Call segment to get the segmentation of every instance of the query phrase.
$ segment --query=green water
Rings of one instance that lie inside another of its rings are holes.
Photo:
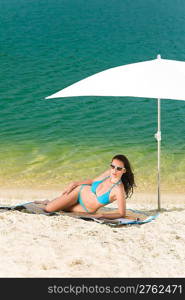
[[[155,99],[143,99],[114,97],[82,97],[63,99],[44,100],[45,97],[85,77],[110,67],[156,58],[157,53],[168,59],[185,60],[185,2],[168,0],[159,1],[149,0],[126,1],[120,0],[47,0],[0,0],[0,39],[1,86],[0,105],[0,185],[8,187],[59,187],[71,180],[95,176],[107,168],[111,159],[115,154],[122,153],[128,156],[134,169],[138,189],[150,191],[156,186],[157,143],[153,136],[157,130],[157,104]],[[161,111],[162,122],[161,171],[162,190],[185,191],[185,101],[162,100]]]

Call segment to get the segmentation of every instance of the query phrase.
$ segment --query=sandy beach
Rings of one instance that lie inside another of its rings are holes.
[[[0,214],[0,277],[109,277],[185,277],[185,236],[184,232],[185,226],[185,194],[162,194],[162,210],[157,219],[147,224],[126,226],[113,228],[105,225],[72,218],[67,216],[51,216],[28,214],[17,211],[7,211]],[[19,190],[1,189],[0,194],[0,203],[10,205],[36,200],[51,199],[59,194],[57,190]],[[156,194],[135,193],[132,198],[127,201],[127,208],[142,210],[153,213],[157,206]],[[110,207],[116,207],[116,204],[111,204]]]

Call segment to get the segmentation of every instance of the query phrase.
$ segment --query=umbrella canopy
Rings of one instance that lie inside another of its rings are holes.
[[[158,130],[154,137],[157,139],[157,150],[158,158],[157,162],[158,198],[158,209],[159,211],[161,206],[160,201],[160,157],[161,135],[161,130],[160,99],[164,99],[185,100],[185,62],[163,59],[158,54],[157,59],[141,62],[116,67],[103,71],[79,81],[50,96],[46,97],[46,99],[66,97],[83,96],[115,96],[120,97],[120,96],[152,98],[157,98],[158,102]]]
[[[168,99],[185,100],[185,62],[163,59],[162,60],[159,55],[158,58],[153,60],[135,63],[127,65],[112,68],[98,73],[80,81],[46,98],[46,99],[63,97],[84,96],[121,96],[153,98]]]

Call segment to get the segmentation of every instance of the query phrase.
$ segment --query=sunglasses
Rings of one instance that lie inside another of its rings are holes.
[[[123,167],[119,167],[112,164],[110,165],[112,169],[116,169],[117,171],[121,171],[126,168]]]

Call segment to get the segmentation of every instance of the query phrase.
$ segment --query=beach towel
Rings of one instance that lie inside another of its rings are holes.
[[[50,213],[45,211],[44,208],[43,204],[39,204],[32,202],[28,202],[24,203],[12,206],[0,205],[0,213],[3,212],[8,211],[12,211],[16,210],[24,213],[41,214],[48,216],[60,216],[65,215],[74,218],[82,219],[86,221],[93,221],[97,222],[101,224],[104,224],[115,227],[115,226],[128,225],[139,224],[143,224],[148,223],[155,219],[160,214],[155,212],[155,213],[151,215],[151,212],[147,212],[130,209],[127,209],[125,218],[109,219],[103,218],[99,219],[94,217],[89,216],[85,213],[63,212],[65,211],[52,212]],[[98,210],[100,211],[98,212],[102,211],[103,213],[118,212],[117,210],[113,208],[104,207]]]

